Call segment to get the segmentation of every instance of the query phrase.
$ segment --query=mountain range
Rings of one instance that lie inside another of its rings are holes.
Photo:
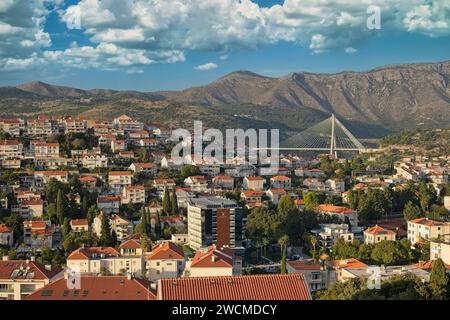
[[[175,126],[192,126],[193,120],[203,120],[206,126],[225,128],[241,127],[270,128],[280,128],[283,135],[288,136],[334,114],[360,136],[375,137],[406,128],[423,127],[450,127],[450,61],[435,63],[422,63],[386,66],[365,72],[346,71],[334,74],[319,74],[300,72],[277,78],[263,76],[247,71],[233,72],[207,85],[178,91],[142,92],[99,89],[87,90],[51,85],[37,81],[13,87],[0,87],[0,115],[29,117],[40,113],[82,115],[100,118],[110,118],[122,113],[136,116],[147,121],[171,123]]]

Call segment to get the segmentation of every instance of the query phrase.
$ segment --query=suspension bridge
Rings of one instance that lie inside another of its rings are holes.
[[[325,151],[332,155],[337,157],[337,151],[350,151],[363,152],[367,150],[367,149],[333,114],[331,117],[285,140],[283,144],[298,147],[290,148],[265,148],[269,150],[292,151]]]

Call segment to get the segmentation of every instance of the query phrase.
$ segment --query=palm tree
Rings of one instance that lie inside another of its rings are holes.
[[[281,251],[281,255],[282,255],[286,254],[287,248],[287,246],[289,242],[289,236],[286,234],[279,238],[278,243],[280,245]]]

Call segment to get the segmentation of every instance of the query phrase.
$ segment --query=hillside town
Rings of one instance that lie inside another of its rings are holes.
[[[219,163],[187,156],[181,165],[171,157],[171,150],[178,141],[172,138],[172,129],[158,123],[145,123],[124,114],[110,121],[89,119],[80,117],[40,115],[31,119],[0,118],[0,299],[21,300],[288,300],[380,298],[393,299],[447,299],[450,269],[450,155],[411,155],[377,152],[337,156],[328,154],[312,155],[280,154],[279,166],[274,175],[266,175],[264,158],[252,165],[236,156],[231,163]]]

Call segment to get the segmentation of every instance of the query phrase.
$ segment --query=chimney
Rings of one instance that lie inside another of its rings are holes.
[[[52,266],[50,265],[45,265],[45,270],[50,271],[52,271]]]
[[[2,261],[9,261],[9,257],[7,255],[3,255],[2,257]]]
[[[127,280],[132,280],[132,278],[133,278],[131,273],[128,273],[127,276]]]
[[[35,261],[35,257],[33,256],[31,256],[30,259],[30,261],[34,262]]]
[[[212,263],[213,262],[217,261],[216,260],[216,258],[214,254],[211,256]]]

